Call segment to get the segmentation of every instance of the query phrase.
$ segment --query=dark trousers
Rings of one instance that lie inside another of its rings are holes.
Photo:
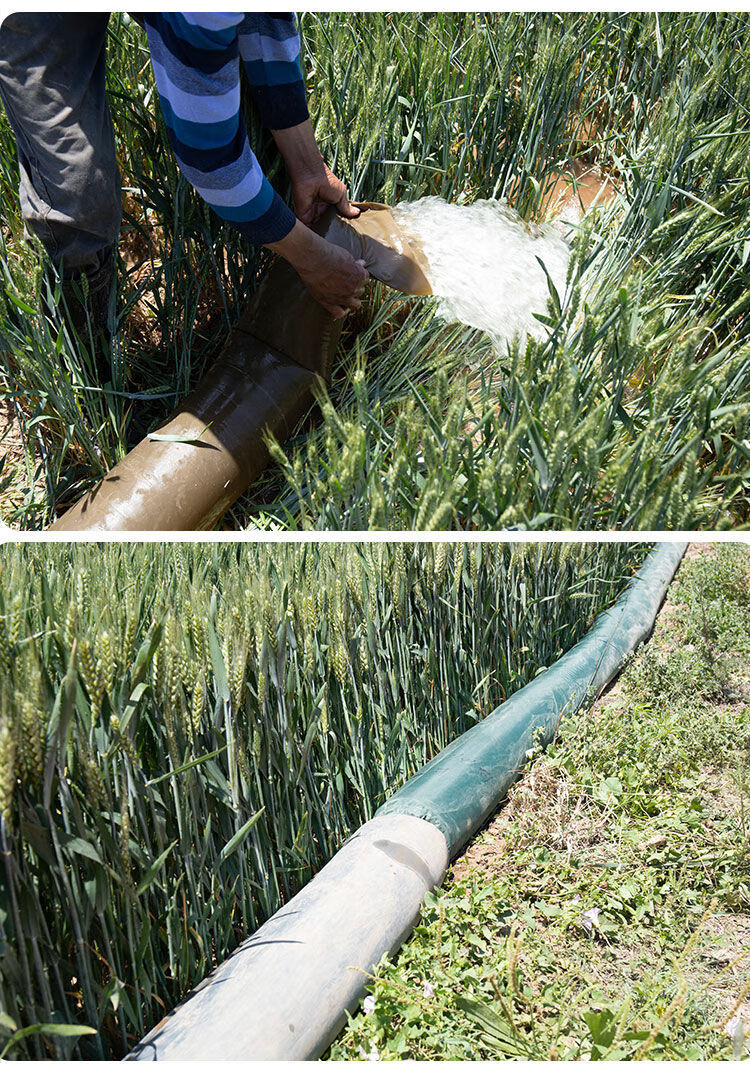
[[[113,248],[117,240],[121,216],[120,174],[115,159],[114,135],[105,90],[105,60],[108,13],[18,13],[7,16],[0,27],[0,96],[16,136],[20,169],[20,201],[26,230],[39,238],[65,280],[86,274],[92,289],[97,286],[97,278],[111,272]]]

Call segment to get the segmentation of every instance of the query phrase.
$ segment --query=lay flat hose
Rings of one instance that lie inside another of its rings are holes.
[[[263,470],[270,459],[264,436],[269,432],[283,443],[310,406],[316,380],[328,380],[343,321],[334,319],[309,293],[290,264],[279,258],[273,262],[218,359],[201,382],[156,434],[171,437],[166,441],[146,437],[88,493],[48,528],[53,531],[160,531],[209,529]],[[395,223],[388,208],[379,204],[357,204],[362,209],[358,219],[344,220],[329,210],[315,228],[325,239],[349,250],[355,259],[363,259],[371,276],[405,293],[430,293],[430,287],[423,271],[424,256],[410,245]]]
[[[421,817],[439,828],[446,839],[452,859],[503,798],[519,774],[536,735],[544,746],[552,739],[562,718],[577,711],[585,700],[605,687],[640,641],[650,632],[657,612],[684,553],[685,543],[662,543],[650,553],[617,602],[597,619],[588,634],[558,661],[432,759],[383,804],[375,815],[401,814]]]
[[[425,893],[440,884],[447,866],[447,844],[438,830],[426,822],[406,816],[391,816],[381,820],[372,820],[360,827],[316,876],[198,985],[193,994],[158,1024],[128,1053],[127,1060],[154,1061],[177,1060],[302,1060],[321,1056],[360,1001],[367,974],[402,941],[417,921]]]
[[[191,996],[174,1009],[131,1050],[128,1060],[288,1060],[320,1056],[363,994],[368,977],[384,953],[393,954],[417,918],[420,902],[441,880],[451,858],[503,796],[516,777],[539,727],[550,737],[562,715],[576,709],[591,691],[603,688],[641,640],[647,636],[686,546],[669,543],[656,545],[617,602],[597,619],[592,629],[555,664],[431,761],[384,804],[376,816],[358,829],[320,873],[210,974]]]

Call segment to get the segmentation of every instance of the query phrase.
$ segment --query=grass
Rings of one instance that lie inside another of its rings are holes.
[[[377,287],[345,333],[329,397],[224,521],[223,526],[419,527],[680,528],[743,526],[747,519],[748,349],[748,72],[742,61],[748,28],[737,13],[616,13],[369,14],[331,13],[301,17],[310,104],[321,148],[357,198],[394,202],[435,194],[460,203],[490,196],[510,200],[526,218],[539,214],[556,176],[592,162],[616,180],[621,196],[578,230],[568,288],[548,311],[551,339],[499,356],[482,336],[460,327],[444,330],[429,299],[406,304]],[[0,311],[3,392],[14,401],[31,454],[17,464],[7,520],[29,528],[41,527],[78,496],[171,407],[205,369],[255,285],[260,259],[204,208],[177,174],[155,101],[143,36],[119,16],[111,21],[110,94],[125,188],[126,217],[121,247],[118,342],[112,384],[98,389],[86,358],[46,323],[38,311],[39,259],[20,239],[12,139],[5,121],[0,126],[0,195],[3,223],[0,269],[6,288]],[[253,128],[253,138],[282,193],[288,189],[263,135]]]
[[[77,1043],[33,1030],[11,1049],[18,1056],[119,1057],[252,931],[303,885],[390,793],[434,754],[572,645],[619,592],[645,553],[643,545],[339,544],[111,544],[6,545],[0,553],[0,829],[4,875],[0,881],[0,1026],[87,1025],[96,1032]]]
[[[419,926],[395,960],[380,967],[365,1004],[330,1051],[330,1059],[523,1059],[548,1060],[727,1059],[745,1057],[750,985],[750,867],[748,853],[750,643],[747,630],[750,605],[750,562],[747,549],[722,545],[683,563],[653,637],[602,704],[567,722],[554,748],[538,755],[498,816],[454,866],[445,885],[429,899]]]

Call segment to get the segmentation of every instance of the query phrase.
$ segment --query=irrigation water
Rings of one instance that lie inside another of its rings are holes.
[[[517,212],[498,200],[479,200],[469,205],[453,205],[438,197],[427,197],[411,203],[400,203],[394,209],[394,219],[407,236],[421,249],[428,265],[428,275],[434,294],[439,298],[438,315],[449,322],[458,321],[487,332],[497,349],[504,354],[516,335],[523,344],[528,336],[539,339],[545,335],[545,326],[535,315],[545,315],[550,294],[548,276],[561,299],[564,293],[571,250],[561,234],[561,222],[539,225],[526,222]]]

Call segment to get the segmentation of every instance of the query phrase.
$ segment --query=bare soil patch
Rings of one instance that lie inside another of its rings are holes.
[[[552,185],[543,202],[540,216],[571,222],[579,222],[587,212],[595,206],[603,206],[617,195],[617,187],[613,180],[601,173],[597,167],[581,161],[573,161],[569,171],[551,174],[547,182]]]

